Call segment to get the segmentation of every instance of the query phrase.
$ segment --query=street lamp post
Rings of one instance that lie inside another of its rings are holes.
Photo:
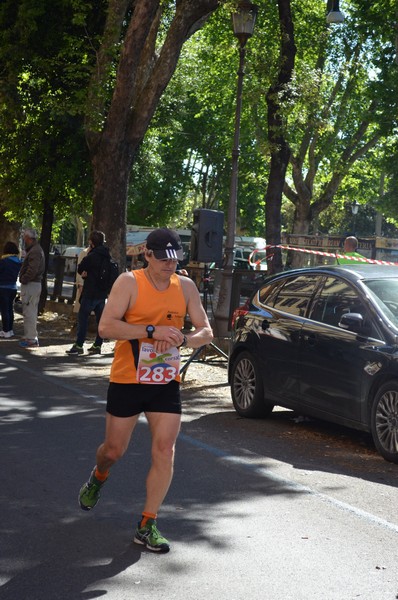
[[[224,265],[222,274],[217,308],[215,312],[215,329],[217,337],[224,337],[228,336],[231,297],[232,293],[235,235],[237,212],[238,166],[240,153],[239,149],[242,96],[245,56],[245,46],[247,41],[253,34],[258,7],[249,1],[243,0],[239,4],[236,12],[232,16],[234,34],[239,42],[239,62],[236,105],[234,138],[233,143],[229,206],[228,205],[227,227],[225,247]]]
[[[355,237],[356,233],[356,219],[360,205],[355,199],[351,206],[352,213],[353,217],[353,234]]]

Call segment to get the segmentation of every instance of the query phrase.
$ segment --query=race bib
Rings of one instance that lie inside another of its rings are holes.
[[[137,379],[139,383],[148,384],[166,384],[175,379],[179,373],[180,365],[180,355],[179,350],[175,347],[171,347],[167,352],[161,353],[155,352],[152,344],[148,343],[142,343],[139,356],[139,360],[137,372]]]

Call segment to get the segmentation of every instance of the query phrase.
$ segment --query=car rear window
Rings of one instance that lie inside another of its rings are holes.
[[[308,305],[311,300],[320,278],[318,275],[299,275],[267,284],[260,290],[259,298],[261,303],[296,316],[305,316]]]

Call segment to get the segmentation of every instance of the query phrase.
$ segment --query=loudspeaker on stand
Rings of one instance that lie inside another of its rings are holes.
[[[218,211],[207,209],[195,209],[193,212],[193,225],[191,235],[190,260],[197,262],[202,262],[207,263],[218,262],[222,260],[223,235],[224,215],[223,211]]]

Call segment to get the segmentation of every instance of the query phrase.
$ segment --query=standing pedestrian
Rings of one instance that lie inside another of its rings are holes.
[[[0,330],[0,338],[12,338],[14,335],[13,329],[14,315],[14,302],[17,292],[17,280],[22,262],[19,256],[19,247],[13,242],[9,241],[4,245],[3,254],[0,260],[0,310],[2,321],[2,330]]]
[[[355,260],[358,259],[364,259],[363,255],[362,255],[356,251],[358,247],[358,239],[354,236],[348,236],[344,241],[343,250],[342,254],[344,254],[346,258],[336,258],[337,264],[354,264],[363,263],[363,260]]]
[[[152,460],[146,483],[146,501],[134,535],[134,542],[156,552],[168,552],[170,548],[169,542],[157,529],[157,514],[170,486],[173,473],[175,444],[180,428],[181,412],[179,364],[181,347],[197,348],[211,342],[213,336],[206,313],[201,303],[199,293],[192,279],[175,274],[177,263],[182,257],[181,241],[176,231],[165,228],[152,231],[147,238],[145,257],[148,267],[122,274],[116,282],[110,295],[100,323],[100,334],[117,340],[108,389],[105,440],[97,449],[95,466],[88,481],[82,487],[79,494],[80,507],[84,510],[90,510],[98,503],[101,488],[108,478],[110,469],[125,453],[140,414],[144,413],[149,424],[152,440],[151,456]],[[187,312],[195,329],[185,336],[182,331],[184,319]]]
[[[84,353],[83,346],[86,338],[89,320],[92,311],[95,314],[97,325],[96,337],[94,343],[87,351],[91,354],[100,354],[103,340],[98,331],[98,325],[105,306],[105,302],[109,291],[101,285],[100,279],[101,267],[104,261],[110,261],[111,257],[108,248],[104,245],[105,241],[105,233],[96,230],[90,233],[88,252],[78,265],[77,271],[81,276],[84,282],[80,298],[80,306],[78,314],[78,322],[76,342],[72,346],[66,353],[70,355],[80,355]]]
[[[37,232],[33,229],[25,229],[23,237],[25,250],[26,254],[22,264],[19,277],[21,285],[21,299],[24,322],[24,339],[18,344],[24,348],[31,348],[39,346],[37,327],[38,306],[42,288],[42,278],[45,268],[45,260],[44,253],[37,239]]]

